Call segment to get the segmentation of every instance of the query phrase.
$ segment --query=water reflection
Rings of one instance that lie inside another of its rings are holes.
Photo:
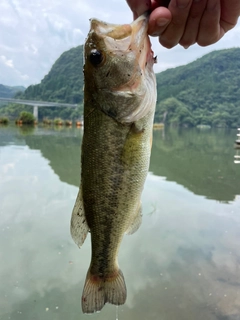
[[[154,136],[151,172],[148,176],[143,195],[143,224],[135,235],[125,237],[120,250],[119,261],[126,280],[128,295],[126,304],[118,308],[119,319],[204,320],[239,320],[240,308],[240,254],[239,250],[240,232],[240,197],[229,203],[223,203],[195,194],[188,187],[190,174],[184,179],[187,169],[180,170],[184,157],[190,157],[190,164],[199,169],[198,178],[207,168],[193,162],[203,154],[202,159],[214,139],[206,135],[196,146],[192,137],[184,132],[166,132],[165,140],[162,140],[161,132],[155,132]],[[64,131],[58,132],[35,128],[34,136],[22,137],[17,130],[0,131],[0,210],[1,214],[0,227],[0,250],[2,257],[0,268],[0,316],[1,320],[52,319],[83,319],[88,317],[81,313],[80,298],[90,258],[90,241],[89,237],[80,251],[70,238],[69,225],[71,212],[78,190],[78,183],[73,176],[73,170],[79,166],[81,131]],[[216,142],[216,166],[221,168],[220,153],[231,162],[234,150],[227,149],[231,136],[227,137],[224,133],[225,141],[222,146]],[[100,314],[92,315],[93,319],[115,319],[116,311],[114,306],[107,305]],[[174,156],[178,165],[175,169],[176,181],[169,181],[173,178],[167,170],[174,169],[174,163],[169,156]],[[155,172],[166,172],[165,178],[157,176]],[[162,152],[164,162],[160,162],[157,151]],[[192,179],[196,188],[199,179]],[[231,196],[235,194],[236,189],[231,189]],[[227,162],[228,174],[232,171]],[[75,183],[66,183],[66,179]],[[167,168],[167,158],[170,162]],[[177,174],[177,167],[181,173]]]
[[[236,154],[234,156],[234,163],[236,164],[240,164],[240,149],[239,151],[240,147],[239,149],[236,149]]]
[[[237,138],[235,144],[236,154],[234,156],[234,163],[236,164],[240,164],[240,128],[238,128]]]
[[[213,131],[201,131],[192,129],[179,131],[175,130],[170,130],[164,133],[160,130],[155,130],[154,133],[150,171],[159,176],[166,177],[167,180],[176,182],[182,185],[192,192],[199,195],[203,195],[208,198],[226,202],[234,200],[236,194],[240,193],[240,172],[234,165],[232,160],[234,156],[233,142],[234,140],[234,130],[230,131],[219,130]],[[79,187],[80,167],[80,151],[81,135],[79,129],[75,129],[74,134],[71,135],[73,129],[66,130],[62,129],[63,135],[53,134],[49,135],[47,139],[42,139],[42,134],[27,136],[25,139],[28,146],[32,149],[40,149],[44,157],[49,159],[51,167],[60,178],[60,180]]]
[[[210,131],[201,131],[192,129],[179,131],[175,130],[155,130],[153,140],[152,154],[150,166],[150,171],[156,175],[164,177],[169,181],[174,181],[182,185],[192,192],[199,195],[203,195],[210,199],[227,202],[234,200],[236,195],[240,193],[240,172],[234,164],[240,162],[240,149],[233,149],[233,143],[235,136],[235,131],[220,130]],[[26,143],[33,150],[40,150],[43,156],[48,159],[52,168],[62,181],[75,186],[79,186],[80,174],[80,159],[82,130],[75,128],[63,128],[59,131],[54,127],[32,128],[29,130],[22,128],[8,128],[1,129],[1,134],[0,145],[8,144],[8,139],[13,141],[10,143],[22,144]]]
[[[223,130],[202,131],[195,129],[191,130],[183,130],[179,131],[175,130],[170,130],[165,133],[165,139],[162,138],[162,132],[155,131],[154,134],[151,163],[150,170],[156,175],[164,176],[168,181],[175,181],[194,193],[199,195],[203,195],[208,198],[226,202],[234,200],[236,194],[240,193],[240,172],[233,163],[234,151],[233,145],[234,137],[234,130],[231,131]]]
[[[24,126],[19,126],[19,133],[24,136],[31,135],[33,134],[35,130],[35,126],[33,125],[22,125]]]

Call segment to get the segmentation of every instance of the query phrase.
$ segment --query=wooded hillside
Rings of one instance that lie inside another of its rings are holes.
[[[17,92],[22,92],[26,89],[22,86],[8,86],[1,84],[0,85],[0,97],[5,98],[13,98]]]
[[[63,53],[56,61],[53,65],[50,71],[43,79],[40,84],[29,86],[23,94],[18,94],[17,97],[21,99],[27,99],[47,101],[65,102],[68,103],[79,104],[78,109],[66,108],[39,108],[39,118],[48,117],[52,118],[56,117],[60,117],[64,119],[76,119],[81,117],[83,112],[83,108],[82,104],[83,100],[83,47],[82,45],[75,48],[73,48]]]
[[[216,127],[240,127],[240,48],[234,48],[225,50],[214,51],[187,65],[167,70],[156,75],[157,81],[158,100],[156,109],[155,122],[161,122],[164,120],[166,124],[177,126],[185,126],[208,125]],[[78,46],[67,51],[62,54],[52,67],[50,71],[43,79],[40,84],[29,86],[24,92],[17,95],[18,98],[38,100],[66,102],[79,104],[79,108],[74,110],[67,108],[43,108],[39,110],[39,117],[47,116],[52,118],[59,117],[73,119],[79,118],[82,114],[83,92],[83,46]],[[9,113],[13,116],[17,109],[9,106],[5,108],[5,113]],[[25,107],[17,107],[21,109]]]
[[[157,74],[157,82],[158,98],[155,121],[161,122],[165,114],[166,117],[165,122],[169,124],[191,126],[195,126],[201,124],[215,126],[222,126],[235,127],[240,126],[240,48],[234,48],[232,49],[214,51],[187,65],[167,70]]]

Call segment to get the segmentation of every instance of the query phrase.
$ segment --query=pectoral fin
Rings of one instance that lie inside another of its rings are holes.
[[[84,210],[81,187],[80,189],[73,209],[73,210],[72,214],[70,232],[73,239],[78,246],[81,247],[85,240],[87,236],[89,229],[86,219]]]
[[[138,207],[137,212],[130,224],[126,232],[126,234],[130,235],[136,232],[139,228],[141,224],[142,220],[142,207],[141,202],[139,202],[139,206]]]

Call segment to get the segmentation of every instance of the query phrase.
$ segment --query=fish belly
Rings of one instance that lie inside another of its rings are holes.
[[[80,192],[73,211],[72,222],[72,235],[76,243],[81,246],[89,230],[91,234],[92,252],[91,263],[87,275],[82,297],[82,308],[84,313],[90,313],[101,310],[106,302],[117,305],[124,304],[126,297],[126,288],[124,278],[117,261],[117,255],[124,233],[134,233],[141,224],[141,195],[148,170],[151,146],[153,113],[149,114],[137,123],[127,124],[122,124],[105,114],[98,108],[94,106],[86,98],[84,113],[84,132],[82,146],[82,167]]]

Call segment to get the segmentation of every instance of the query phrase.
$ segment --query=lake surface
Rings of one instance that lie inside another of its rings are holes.
[[[139,230],[133,235],[124,237],[119,256],[119,263],[125,277],[128,293],[126,304],[118,307],[118,320],[235,320],[240,319],[240,164],[234,164],[234,155],[238,152],[234,148],[235,130],[184,130],[154,131],[153,147],[150,168],[142,197],[143,207],[143,222]],[[80,301],[86,274],[90,260],[90,238],[89,236],[80,251],[69,235],[69,224],[72,210],[78,191],[80,172],[80,147],[82,136],[82,129],[22,128],[8,126],[0,128],[0,279],[0,320],[66,320],[89,319],[89,316],[82,314]],[[100,313],[92,315],[91,319],[107,320],[116,319],[116,306],[106,305]]]

